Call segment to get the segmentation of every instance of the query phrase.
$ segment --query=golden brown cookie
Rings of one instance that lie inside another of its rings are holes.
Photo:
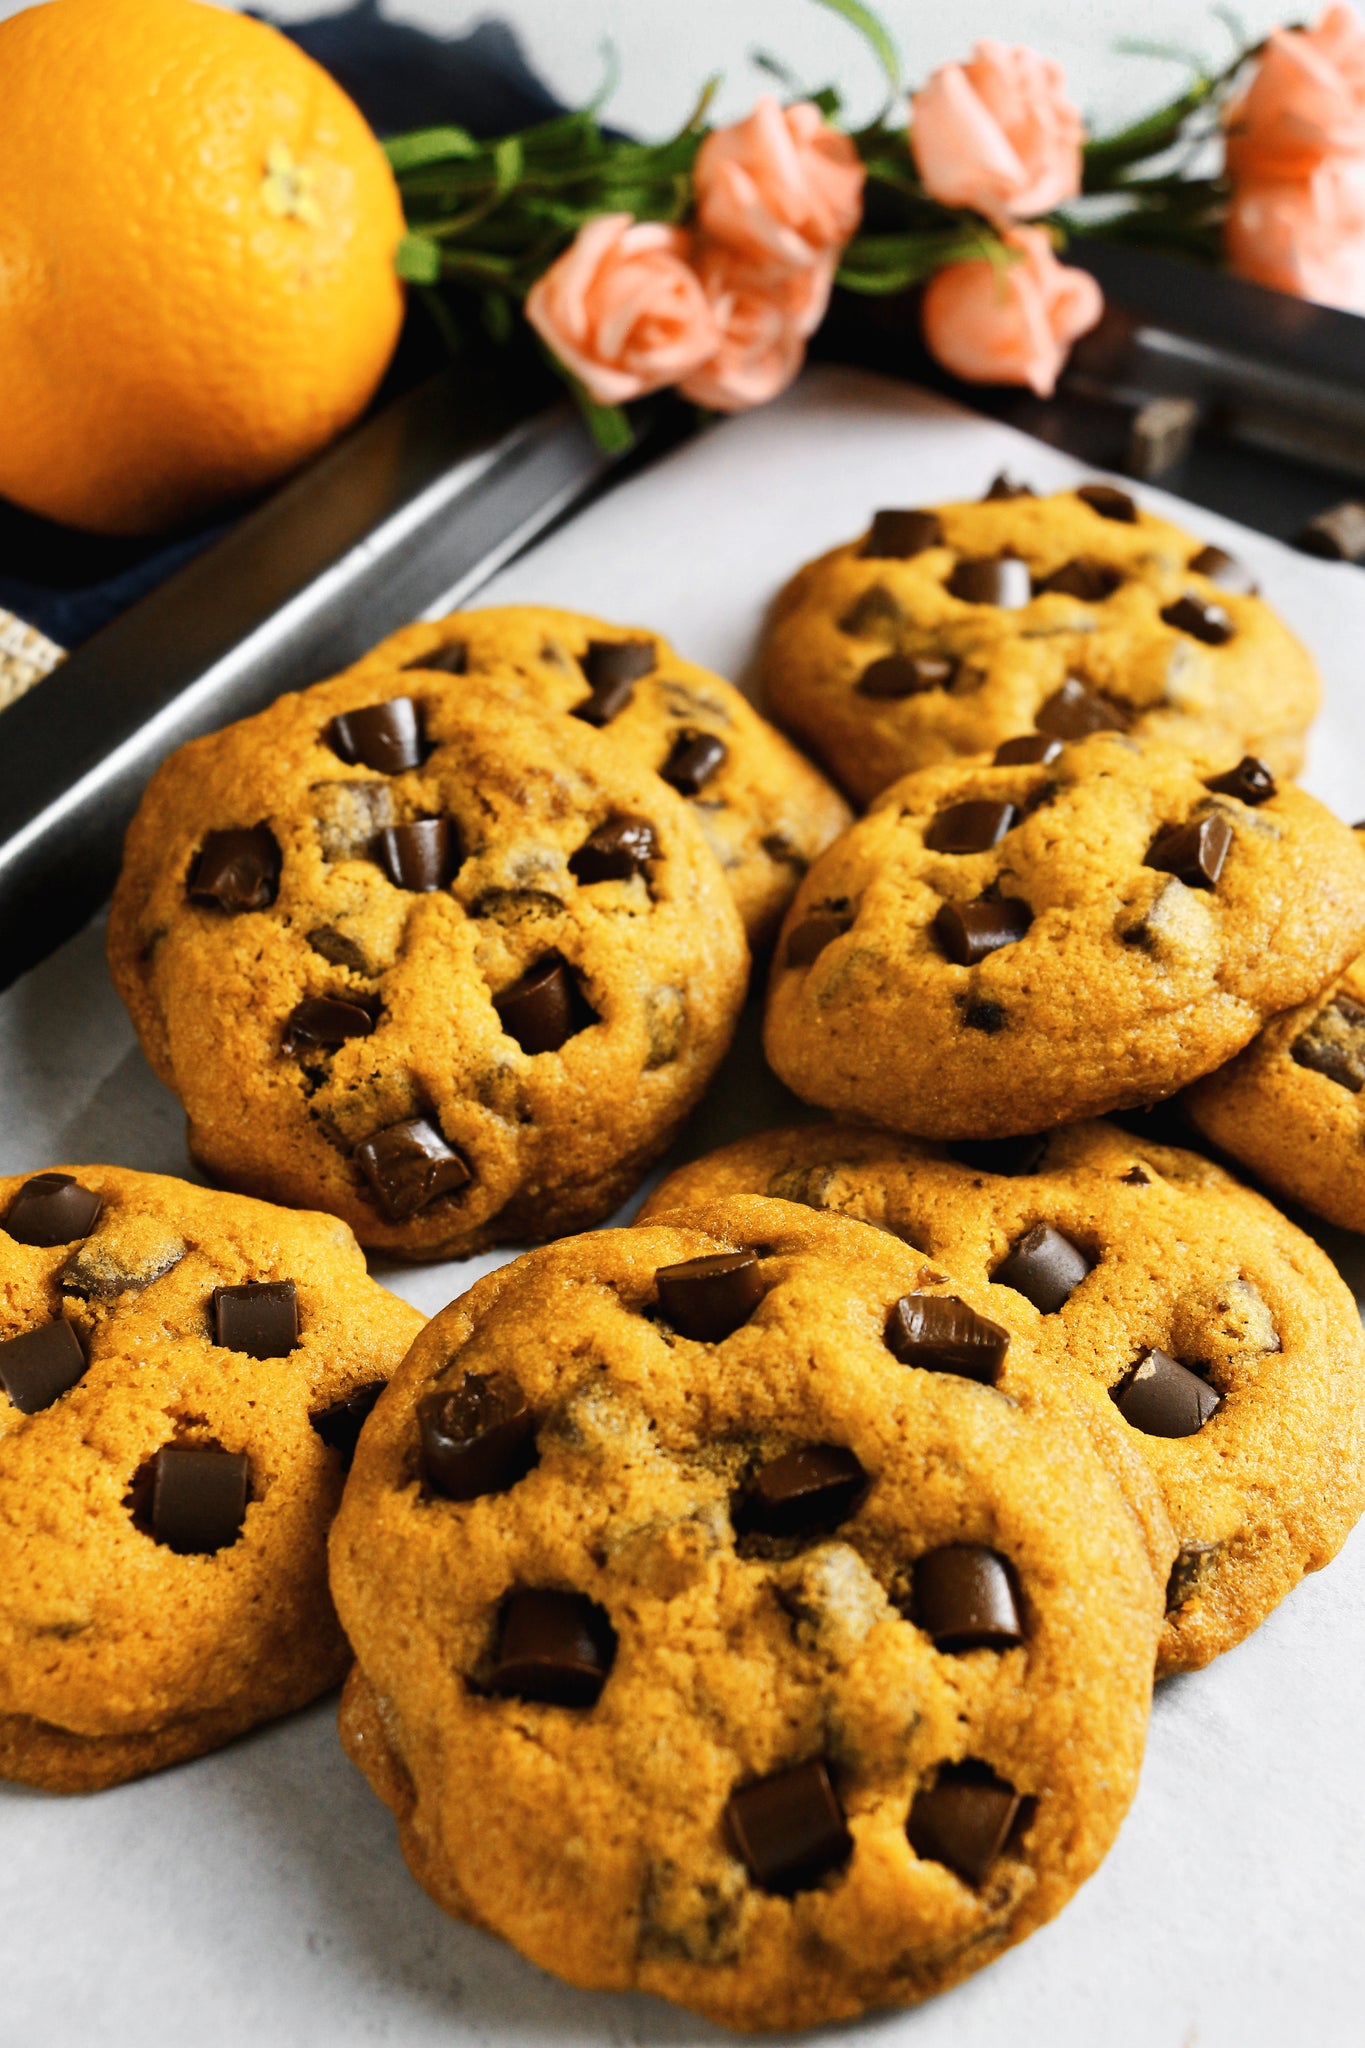
[[[600,1219],[627,1195],[703,1091],[728,1044],[743,996],[749,957],[738,915],[702,832],[684,801],[604,734],[471,679],[427,672],[346,678],[282,698],[262,713],[179,750],[156,774],[130,830],[108,930],[111,968],[154,1068],[186,1105],[193,1155],[228,1186],[343,1216],[363,1242],[417,1259],[461,1255],[491,1243],[547,1236]]]
[[[159,1176],[105,1166],[80,1166],[0,1180],[0,1775],[57,1791],[91,1791],[207,1751],[258,1723],[300,1707],[339,1681],[350,1659],[326,1586],[326,1537],[362,1418],[423,1322],[417,1312],[370,1280],[352,1234],[333,1217],[288,1212]]]
[[[1365,850],[1325,807],[1292,785],[1279,788],[1259,762],[1199,764],[1165,746],[1102,733],[1067,745],[1048,764],[955,763],[902,778],[814,865],[789,912],[773,964],[765,1029],[765,1049],[780,1078],[808,1101],[921,1136],[981,1137],[1024,1132],[1162,1098],[1233,1056],[1273,1016],[1320,988],[1365,943]]]
[[[584,1987],[648,1989],[744,2028],[796,2027],[924,1998],[981,1966],[1057,1911],[1105,1853],[1133,1793],[1143,1742],[1161,1600],[1130,1511],[1080,1434],[964,1377],[904,1365],[886,1344],[887,1315],[906,1294],[940,1303],[953,1283],[890,1237],[776,1202],[738,1202],[697,1222],[598,1233],[533,1252],[481,1282],[422,1335],[368,1424],[332,1541],[333,1590],[359,1659],[341,1713],[347,1750],[396,1812],[409,1867],[447,1910],[506,1937],[537,1963]]]
[[[345,673],[349,677],[432,670],[467,674],[543,709],[585,717],[609,729],[638,765],[658,773],[687,801],[719,861],[755,949],[770,942],[799,880],[811,862],[850,820],[848,806],[822,775],[722,677],[685,660],[658,634],[538,605],[475,609],[413,624],[389,636]]]
[[[1169,1579],[1158,1672],[1197,1668],[1245,1637],[1305,1574],[1331,1561],[1365,1506],[1365,1344],[1355,1303],[1324,1253],[1266,1202],[1205,1159],[1093,1122],[1050,1135],[944,1148],[829,1123],[775,1131],[742,1140],[669,1175],[641,1212],[645,1220],[685,1205],[724,1202],[746,1192],[791,1200],[888,1228],[987,1292],[985,1312],[1035,1341],[1013,1347],[1000,1373],[1001,1388],[1030,1403],[1053,1393],[1088,1419],[1105,1407],[1157,1480],[1180,1545]]]
[[[1256,592],[1244,565],[1138,506],[1125,491],[1102,484],[1040,498],[1030,493],[921,510],[879,512],[867,533],[802,568],[776,600],[761,658],[766,703],[774,719],[811,746],[855,800],[866,803],[902,773],[958,758],[993,753],[1000,744],[1034,732],[1069,739],[1106,727],[1144,734],[1229,759],[1251,751],[1284,776],[1297,772],[1321,691],[1310,654]]]

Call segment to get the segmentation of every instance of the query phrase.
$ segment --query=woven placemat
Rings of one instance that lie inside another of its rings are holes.
[[[65,650],[10,612],[0,608],[0,711],[15,701],[65,659]]]

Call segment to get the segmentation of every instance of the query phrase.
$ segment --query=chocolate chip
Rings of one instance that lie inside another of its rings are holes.
[[[50,1407],[60,1396],[82,1378],[87,1369],[87,1359],[72,1324],[58,1319],[0,1343],[0,1384],[12,1405],[21,1413],[32,1414]]]
[[[1045,1135],[1023,1135],[1000,1139],[959,1141],[948,1146],[950,1156],[960,1164],[977,1171],[1008,1177],[1029,1175],[1036,1171],[1047,1151],[1048,1141]]]
[[[1009,1347],[1009,1333],[1000,1325],[981,1315],[957,1297],[913,1293],[900,1297],[888,1314],[884,1335],[887,1347],[901,1363],[926,1370],[951,1373],[989,1386],[995,1383]]]
[[[1209,1575],[1213,1562],[1221,1547],[1217,1542],[1195,1540],[1182,1544],[1169,1574],[1166,1592],[1166,1613],[1172,1613],[1198,1593]]]
[[[784,965],[788,967],[806,967],[812,964],[830,943],[852,928],[853,913],[817,910],[802,920],[790,932],[783,955]]]
[[[461,1154],[448,1145],[437,1129],[425,1118],[411,1118],[380,1131],[357,1147],[354,1156],[387,1218],[394,1222],[405,1222],[441,1197],[466,1186],[473,1176]]]
[[[898,700],[929,691],[951,687],[960,665],[947,657],[893,653],[872,662],[862,673],[855,687],[860,694],[879,700]]]
[[[679,734],[661,771],[663,779],[685,796],[697,796],[727,758],[726,744],[715,736],[704,732],[684,732]]]
[[[1271,799],[1277,794],[1277,785],[1271,770],[1264,760],[1246,754],[1235,767],[1224,774],[1206,781],[1205,787],[1212,792],[1234,797],[1253,807]]]
[[[1236,630],[1232,619],[1222,606],[1213,601],[1204,599],[1193,593],[1188,593],[1161,609],[1160,617],[1169,625],[1211,646],[1222,646],[1232,639]]]
[[[1051,765],[1060,755],[1063,749],[1061,739],[1042,732],[1035,732],[1006,740],[998,746],[993,757],[993,765]]]
[[[1213,890],[1220,878],[1233,837],[1232,823],[1222,812],[1211,812],[1202,818],[1164,827],[1157,833],[1146,855],[1145,865],[1160,872],[1173,874],[1188,887]]]
[[[453,877],[458,861],[458,843],[451,821],[446,817],[434,817],[386,828],[377,841],[380,864],[395,887],[418,893],[429,893],[445,888]]]
[[[42,1173],[23,1183],[5,1214],[2,1227],[15,1242],[49,1249],[87,1237],[93,1228],[102,1210],[102,1196],[80,1185],[72,1176],[56,1173]]]
[[[859,594],[850,608],[838,621],[839,630],[846,635],[861,637],[892,633],[907,624],[907,613],[894,594],[881,585],[875,585]]]
[[[612,721],[631,701],[635,683],[657,667],[657,651],[654,642],[639,640],[613,641],[592,640],[580,662],[590,687],[592,695],[575,707],[573,715],[596,727],[603,727]]]
[[[311,948],[330,963],[365,975],[373,970],[363,947],[354,939],[331,926],[318,926],[307,932],[307,942]]]
[[[982,1762],[970,1760],[960,1764],[943,1766],[934,1785],[921,1789],[914,1798],[907,1825],[908,1840],[918,1857],[944,1864],[970,1885],[981,1886],[1008,1839],[1022,1805],[1021,1797]]]
[[[319,1412],[310,1414],[311,1425],[326,1447],[339,1453],[342,1470],[348,1472],[352,1466],[361,1430],[387,1385],[384,1380],[375,1380],[362,1385],[344,1399]]]
[[[500,1372],[489,1375],[466,1373],[456,1386],[424,1396],[418,1408],[423,1476],[430,1490],[448,1499],[462,1501],[507,1490],[527,1473],[535,1461],[535,1418],[520,1385],[511,1374]]]
[[[1006,471],[1002,471],[994,479],[983,496],[982,502],[1007,502],[1025,498],[1034,498],[1037,494],[1033,487],[1024,482],[1016,481]]]
[[[416,705],[410,697],[397,697],[381,703],[337,715],[328,727],[327,741],[342,760],[352,765],[361,764],[379,773],[394,775],[420,766],[423,757],[422,734]]]
[[[599,1020],[584,996],[576,976],[561,957],[552,953],[543,958],[492,1000],[503,1030],[530,1056],[556,1051],[571,1037]]]
[[[646,820],[636,817],[620,817],[598,827],[568,861],[569,869],[580,883],[587,885],[613,880],[628,880],[637,875],[644,875],[649,864],[662,856],[654,827]]]
[[[156,1540],[179,1554],[211,1554],[234,1543],[240,1534],[246,1510],[249,1469],[248,1456],[209,1446],[167,1445],[158,1451],[153,1462],[151,1530]]]
[[[283,1048],[286,1055],[322,1047],[335,1047],[352,1038],[368,1036],[374,1029],[374,1018],[360,1005],[337,998],[315,997],[302,1000],[290,1014],[285,1026]]]
[[[1135,1164],[1121,1176],[1122,1183],[1137,1187],[1152,1185],[1151,1177],[1141,1164]]]
[[[1090,557],[1077,557],[1062,565],[1037,585],[1038,593],[1064,594],[1084,602],[1097,603],[1109,598],[1123,583],[1123,573],[1111,565]]]
[[[1003,556],[963,559],[958,562],[947,581],[947,589],[961,601],[1009,609],[1023,608],[1030,602],[1033,595],[1031,577],[1026,563],[1014,556]]]
[[[952,1544],[928,1552],[916,1561],[913,1571],[912,1616],[917,1626],[932,1636],[938,1649],[956,1654],[983,1647],[1002,1650],[1022,1642],[1023,1631],[1010,1568],[997,1552],[978,1544]]]
[[[1115,522],[1133,524],[1137,523],[1139,516],[1138,506],[1129,494],[1113,486],[1101,483],[1079,487],[1075,495],[1101,517]]]
[[[1158,1347],[1145,1351],[1125,1378],[1110,1393],[1125,1421],[1145,1434],[1166,1438],[1181,1438],[1196,1434],[1220,1405],[1220,1396],[1205,1381]]]
[[[845,1448],[832,1445],[801,1446],[759,1467],[748,1481],[733,1511],[736,1531],[777,1537],[828,1532],[847,1518],[866,1483],[866,1472],[854,1454]]]
[[[230,829],[208,833],[193,864],[188,884],[188,896],[193,903],[232,914],[265,909],[276,900],[283,861],[278,843],[267,825],[246,829]]]
[[[1302,550],[1325,559],[1355,562],[1365,560],[1365,503],[1345,501],[1311,518],[1297,536],[1295,545]]]
[[[292,1280],[216,1287],[212,1295],[216,1340],[220,1347],[258,1359],[284,1358],[299,1346],[299,1324],[296,1286]]]
[[[963,1012],[963,1020],[965,1028],[976,1030],[992,1036],[1006,1026],[1007,1017],[1003,1006],[993,1001],[974,998],[966,1002]]]
[[[1348,995],[1340,994],[1322,1009],[1291,1046],[1291,1055],[1296,1063],[1355,1093],[1360,1093],[1365,1084],[1365,1006]]]
[[[931,850],[962,855],[988,850],[996,846],[1018,821],[1020,812],[1013,803],[984,800],[972,800],[953,805],[937,814],[926,831],[924,845]]]
[[[865,558],[907,559],[942,543],[942,527],[938,516],[931,511],[918,509],[898,510],[877,510],[868,534],[859,552]]]
[[[937,913],[933,927],[941,948],[950,960],[962,966],[973,966],[995,951],[1022,938],[1032,923],[1031,907],[1018,898],[983,898],[967,903],[945,902]]]
[[[1058,1312],[1092,1269],[1092,1263],[1077,1245],[1048,1223],[1034,1225],[1013,1247],[990,1277],[996,1282],[1024,1295],[1042,1314]]]
[[[468,644],[459,640],[451,640],[443,643],[403,665],[404,671],[423,670],[446,673],[458,676],[466,675],[468,668]]]
[[[126,1293],[143,1291],[174,1268],[187,1251],[184,1241],[169,1231],[158,1240],[136,1232],[131,1242],[122,1241],[116,1231],[113,1236],[86,1240],[66,1258],[57,1276],[62,1291],[88,1301],[111,1301]]]
[[[661,1309],[670,1324],[682,1336],[706,1342],[720,1342],[745,1323],[765,1291],[760,1263],[753,1251],[746,1251],[706,1255],[658,1269],[655,1276]]]
[[[584,1595],[545,1589],[513,1591],[503,1605],[489,1689],[494,1693],[553,1705],[582,1708],[594,1706],[615,1660],[616,1635],[604,1610]]]
[[[1092,692],[1076,678],[1068,677],[1056,692],[1047,698],[1036,714],[1035,724],[1038,731],[1064,741],[1077,740],[1098,732],[1126,730],[1130,722],[1127,713],[1100,693]]]
[[[1258,594],[1258,586],[1247,566],[1234,556],[1211,543],[1191,557],[1187,565],[1190,570],[1203,576],[1234,595],[1254,596]]]
[[[753,1883],[768,1892],[786,1896],[813,1887],[824,1875],[848,1861],[854,1845],[824,1759],[816,1758],[775,1772],[733,1791],[726,1805],[725,1818],[728,1834]]]

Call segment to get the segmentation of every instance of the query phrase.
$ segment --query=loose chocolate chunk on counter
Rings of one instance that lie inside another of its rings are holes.
[[[1245,755],[1234,768],[1205,782],[1205,787],[1212,792],[1231,796],[1253,807],[1269,800],[1277,794],[1277,785],[1272,771],[1265,762],[1257,757]]]
[[[418,1406],[423,1477],[432,1491],[448,1499],[462,1501],[507,1490],[528,1472],[535,1460],[535,1418],[520,1385],[512,1375],[500,1372],[489,1375],[466,1373],[456,1386],[426,1395]]]
[[[422,736],[416,703],[409,697],[398,697],[336,716],[328,727],[328,742],[341,759],[351,765],[361,764],[379,773],[395,775],[420,766],[423,757]]]
[[[1217,546],[1209,544],[1198,551],[1186,565],[1192,572],[1200,574],[1231,594],[1253,596],[1258,595],[1258,586],[1247,566],[1236,557]]]
[[[216,1287],[213,1294],[216,1341],[221,1347],[259,1359],[282,1358],[296,1349],[300,1338],[296,1285],[292,1280]]]
[[[1023,1803],[1018,1793],[984,1764],[972,1759],[961,1764],[942,1766],[935,1783],[915,1794],[907,1825],[908,1840],[918,1857],[944,1864],[971,1886],[981,1886],[1006,1843]]]
[[[1129,421],[1123,467],[1133,476],[1149,480],[1163,476],[1187,457],[1191,450],[1200,420],[1200,408],[1196,401],[1183,397],[1165,396],[1149,400],[1135,410]]]
[[[392,883],[397,887],[417,893],[429,893],[445,888],[453,877],[458,861],[457,838],[451,822],[447,817],[434,817],[386,828],[378,837],[379,861]]]
[[[1365,1006],[1343,992],[1326,1005],[1292,1044],[1291,1053],[1296,1063],[1355,1093],[1360,1093],[1365,1084]]]
[[[1183,1543],[1170,1571],[1166,1592],[1166,1612],[1170,1615],[1200,1590],[1221,1547],[1217,1542],[1193,1540]]]
[[[1000,1139],[956,1141],[948,1146],[950,1156],[958,1163],[975,1170],[1006,1177],[1017,1177],[1032,1174],[1042,1162],[1047,1150],[1048,1141],[1046,1135],[1025,1135]]]
[[[434,671],[459,676],[466,674],[468,669],[468,644],[457,639],[443,643],[403,665],[405,671],[418,670]]]
[[[1133,498],[1121,489],[1107,484],[1099,483],[1079,487],[1075,495],[1101,517],[1119,523],[1136,524],[1139,518],[1139,509]]]
[[[1015,737],[1002,742],[997,748],[993,758],[993,765],[1052,765],[1063,751],[1063,740],[1040,731]]]
[[[934,931],[946,956],[957,965],[968,966],[977,964],[993,952],[1022,938],[1032,923],[1031,907],[1018,898],[982,898],[970,903],[944,903],[935,917]]]
[[[827,1532],[846,1519],[866,1484],[866,1471],[852,1452],[838,1445],[801,1446],[763,1465],[750,1477],[734,1510],[736,1531],[777,1537]]]
[[[946,1545],[920,1556],[913,1568],[912,1614],[916,1625],[932,1636],[938,1649],[957,1654],[981,1647],[1002,1650],[1023,1642],[1023,1631],[1009,1565],[998,1553],[980,1544]]]
[[[783,963],[788,967],[805,967],[811,965],[830,943],[852,928],[853,917],[851,912],[815,911],[792,929],[783,954]]]
[[[701,732],[684,732],[679,734],[661,771],[663,779],[685,796],[697,796],[725,761],[727,754],[725,743],[716,736]]]
[[[680,1335],[700,1341],[720,1342],[746,1322],[765,1292],[760,1261],[752,1251],[706,1255],[658,1269],[655,1276],[660,1305],[669,1323]]]
[[[353,1462],[361,1430],[385,1388],[387,1382],[376,1380],[359,1387],[349,1396],[326,1409],[310,1415],[311,1425],[325,1445],[339,1454],[342,1470],[349,1472]]]
[[[1188,593],[1161,609],[1160,617],[1169,625],[1210,646],[1224,646],[1234,637],[1235,627],[1230,616],[1221,605],[1192,593]]]
[[[1039,593],[1064,594],[1085,602],[1101,602],[1113,594],[1124,581],[1121,570],[1091,557],[1077,557],[1063,564],[1037,585]]]
[[[504,1032],[515,1040],[529,1056],[559,1050],[567,1040],[599,1019],[588,1003],[572,970],[560,956],[550,953],[492,1000]]]
[[[1295,544],[1301,550],[1325,559],[1354,562],[1365,561],[1365,502],[1344,501],[1311,518],[1297,536]]]
[[[990,1277],[996,1282],[1024,1295],[1043,1315],[1058,1312],[1092,1269],[1092,1263],[1076,1244],[1048,1223],[1034,1225],[1014,1246]]]
[[[266,825],[248,829],[230,829],[208,833],[191,869],[188,885],[189,900],[202,907],[214,908],[230,914],[263,910],[276,901],[283,862],[279,845]]]
[[[179,1554],[212,1554],[236,1542],[241,1532],[247,1504],[249,1461],[245,1453],[230,1453],[214,1446],[164,1445],[153,1459],[151,1530],[156,1540]]]
[[[1,1227],[16,1242],[42,1248],[51,1248],[86,1238],[93,1229],[102,1209],[102,1196],[80,1185],[72,1176],[46,1172],[24,1182],[6,1212]]]
[[[995,1383],[1009,1347],[1009,1334],[1002,1326],[976,1312],[958,1297],[911,1293],[900,1298],[889,1311],[884,1334],[887,1347],[901,1363],[923,1369],[951,1373],[989,1386]]]
[[[1158,1347],[1145,1351],[1127,1376],[1112,1391],[1112,1397],[1125,1421],[1144,1434],[1166,1438],[1183,1438],[1197,1433],[1220,1405],[1220,1396],[1205,1381]]]
[[[1030,604],[1033,594],[1031,577],[1026,563],[1017,557],[1003,555],[994,557],[968,558],[959,561],[947,581],[948,591],[962,601],[1008,609],[1018,609]]]
[[[354,1156],[389,1221],[405,1222],[443,1196],[465,1187],[473,1176],[461,1153],[450,1147],[430,1121],[421,1117],[405,1120],[375,1134],[356,1148]]]
[[[1002,471],[994,479],[983,496],[982,502],[1006,502],[1026,498],[1034,498],[1037,494],[1033,487],[1026,483],[1013,479],[1008,472]]]
[[[573,715],[596,727],[608,725],[631,701],[635,683],[657,667],[657,651],[654,642],[639,640],[613,641],[592,640],[580,663],[591,689],[591,696],[575,707]]]
[[[814,1886],[824,1876],[847,1861],[854,1846],[824,1758],[816,1758],[770,1774],[732,1792],[724,1815],[729,1836],[752,1881],[765,1891],[787,1896]]]
[[[984,800],[971,800],[951,806],[937,814],[926,831],[924,845],[931,850],[962,855],[988,850],[996,846],[1018,821],[1018,808],[1013,803]]]
[[[1069,677],[1043,704],[1034,718],[1038,732],[1063,741],[1077,740],[1101,731],[1125,731],[1130,723],[1127,713],[1101,693],[1091,691],[1075,677]]]
[[[893,653],[877,659],[864,670],[855,687],[860,694],[879,700],[896,700],[938,689],[949,689],[957,673],[959,663],[947,657]]]
[[[865,558],[907,559],[942,543],[942,527],[938,516],[931,511],[919,509],[893,510],[876,511],[870,530],[859,552]]]
[[[605,1612],[585,1595],[546,1589],[528,1589],[510,1593],[503,1608],[489,1689],[495,1693],[542,1703],[584,1709],[595,1704],[610,1672],[616,1652],[616,1635]]]
[[[59,1319],[0,1343],[0,1385],[13,1407],[23,1414],[34,1414],[51,1406],[59,1397],[82,1378],[87,1369],[87,1360],[72,1324]]]
[[[316,997],[302,1000],[290,1014],[285,1026],[283,1048],[286,1055],[319,1048],[333,1048],[353,1038],[368,1036],[374,1029],[374,1018],[360,1005],[338,998]]]
[[[1220,812],[1211,812],[1202,818],[1164,827],[1155,837],[1146,856],[1145,865],[1157,871],[1173,874],[1188,887],[1212,890],[1219,881],[1233,837],[1231,821]]]
[[[621,817],[610,821],[596,829],[568,861],[570,871],[580,883],[587,885],[613,880],[627,880],[646,873],[649,863],[662,856],[654,826],[640,817]]]

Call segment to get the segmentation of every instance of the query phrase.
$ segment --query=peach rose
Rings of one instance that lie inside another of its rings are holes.
[[[1365,314],[1365,160],[1347,159],[1325,161],[1308,178],[1242,183],[1235,191],[1226,223],[1227,254],[1233,269],[1249,279],[1321,304]]]
[[[929,350],[953,374],[971,382],[1025,384],[1040,396],[1051,396],[1071,343],[1097,323],[1104,307],[1100,285],[1086,272],[1058,264],[1046,232],[1038,228],[1016,227],[1002,237],[1021,259],[1008,265],[980,258],[952,264],[937,272],[927,286],[922,305],[922,328]]]
[[[1268,37],[1261,61],[1245,93],[1230,108],[1226,116],[1228,168],[1235,180],[1263,181],[1309,176],[1332,152],[1365,153],[1365,29],[1350,5],[1330,5],[1315,28],[1306,30],[1278,29]]]
[[[927,193],[947,206],[973,208],[993,219],[1030,218],[1046,212],[1080,191],[1083,125],[1080,113],[1067,94],[1062,66],[1029,50],[986,39],[977,42],[969,63],[944,65],[912,99],[911,150]]]
[[[618,213],[593,218],[530,290],[525,303],[526,319],[599,405],[619,404],[680,381],[716,352],[720,333],[701,284],[690,264],[691,238],[684,230],[662,224],[636,222],[630,214]]]
[[[813,268],[843,245],[859,227],[865,173],[852,141],[831,126],[814,104],[805,101],[784,109],[772,94],[764,94],[747,120],[708,135],[695,160],[693,178],[699,227],[710,240],[724,245],[755,266],[771,265],[787,271]]]
[[[683,395],[702,406],[729,413],[765,403],[791,384],[804,362],[806,340],[823,318],[832,283],[835,259],[827,256],[816,266],[775,278],[768,266],[754,268],[722,244],[704,243],[696,267],[721,335],[718,350],[681,384]]]

